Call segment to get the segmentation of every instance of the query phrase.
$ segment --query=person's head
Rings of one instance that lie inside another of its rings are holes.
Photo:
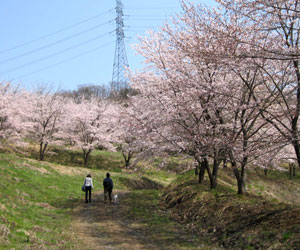
[[[106,173],[106,177],[110,177],[110,173]]]
[[[86,176],[91,178],[91,174],[89,174]]]

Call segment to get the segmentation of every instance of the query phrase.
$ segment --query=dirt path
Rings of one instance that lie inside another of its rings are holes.
[[[100,250],[105,249],[129,249],[133,250],[144,249],[159,249],[150,243],[146,242],[145,236],[140,233],[136,230],[130,229],[127,225],[124,215],[126,208],[121,202],[118,204],[103,203],[103,193],[97,193],[93,195],[93,202],[87,204],[83,202],[75,209],[73,220],[71,225],[74,233],[85,245],[84,249]],[[126,196],[126,192],[119,193],[119,197],[120,201]]]

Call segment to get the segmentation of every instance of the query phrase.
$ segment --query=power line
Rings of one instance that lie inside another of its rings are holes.
[[[87,19],[81,21],[66,27],[53,32],[37,38],[23,43],[7,49],[3,51],[0,51],[0,54],[2,54],[12,51],[30,44],[47,38],[60,33],[80,25],[84,23],[88,22],[104,15],[111,12],[113,9],[107,11],[91,17]]]
[[[130,17],[150,17],[148,18],[155,17],[161,17],[162,18],[167,16],[165,15],[127,15]]]
[[[18,66],[7,70],[3,72],[0,72],[0,74],[6,74],[20,69],[42,61],[47,60],[47,59],[61,54],[86,44],[99,39],[107,35],[111,34],[115,32],[115,30],[108,32],[99,36],[97,36],[93,38],[80,43],[68,48],[59,51],[43,57],[37,59],[24,64]]]
[[[131,19],[130,17],[130,21],[142,21],[140,20],[145,21],[163,21],[167,19],[169,17],[163,18],[145,18],[139,17],[141,18],[135,18]]]
[[[125,29],[130,31],[132,29],[143,29],[152,28],[155,26],[151,25],[138,26],[132,25],[130,25],[126,27],[128,29]]]
[[[29,76],[46,70],[57,66],[72,60],[98,50],[109,45],[114,43],[114,41],[112,41],[110,42],[105,44],[94,48],[90,50],[84,52],[74,56],[66,59],[57,63],[50,65],[47,66],[39,69],[35,71],[22,75],[12,80],[13,81]]]
[[[20,55],[8,58],[4,60],[0,61],[0,65],[1,64],[26,56],[39,51],[50,47],[66,41],[91,31],[101,27],[114,21],[114,19],[113,19],[109,21],[92,27],[88,29],[82,31],[72,35],[56,41],[45,45],[32,50],[26,52]]]
[[[178,9],[178,7],[174,7],[174,6],[172,7],[154,7],[150,8],[136,7],[125,7],[126,10],[145,10],[154,9],[165,10],[174,9]]]

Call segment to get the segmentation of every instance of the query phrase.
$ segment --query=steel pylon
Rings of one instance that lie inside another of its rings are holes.
[[[112,86],[113,90],[117,91],[121,91],[120,90],[128,87],[128,80],[125,73],[126,69],[128,66],[128,62],[126,52],[124,38],[125,40],[124,30],[123,13],[123,9],[124,7],[121,1],[122,0],[116,0],[116,40],[115,51],[113,68],[112,81]]]

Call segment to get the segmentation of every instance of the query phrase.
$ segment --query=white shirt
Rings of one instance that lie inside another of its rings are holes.
[[[91,186],[93,189],[93,183],[92,178],[88,177],[86,177],[85,180],[84,185],[87,186]]]

